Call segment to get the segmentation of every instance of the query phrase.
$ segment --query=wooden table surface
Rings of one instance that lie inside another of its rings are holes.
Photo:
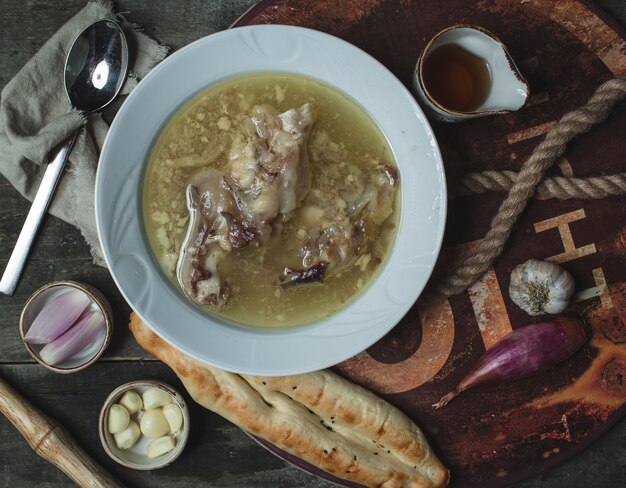
[[[163,380],[182,390],[182,386],[169,368],[145,354],[135,343],[126,326],[130,309],[117,290],[107,270],[92,264],[87,246],[78,230],[51,216],[45,221],[14,297],[0,296],[0,374],[33,403],[65,426],[87,452],[129,486],[144,487],[253,487],[327,487],[331,485],[288,465],[257,445],[237,428],[217,415],[191,404],[192,432],[184,454],[172,465],[159,471],[141,472],[122,468],[107,457],[100,444],[97,432],[97,419],[103,400],[118,385],[128,381],[147,378]],[[44,284],[58,279],[71,279],[91,284],[101,290],[109,299],[115,311],[116,327],[112,343],[101,360],[87,370],[71,375],[59,375],[49,372],[32,361],[20,343],[17,324],[22,305],[33,291]],[[128,18],[142,25],[147,33],[175,49],[201,37],[226,28],[255,1],[251,0],[187,1],[124,0],[115,2],[119,11],[129,11]],[[83,0],[37,0],[26,2],[19,0],[2,0],[0,11],[0,88],[4,85],[60,26],[84,5]],[[560,467],[516,486],[520,488],[547,488],[626,487],[626,418],[589,449]],[[65,487],[73,485],[63,474],[36,456],[9,422],[2,418],[0,422],[0,487]],[[0,271],[4,268],[30,205],[0,176]],[[622,0],[598,0],[622,25],[626,25],[626,2]]]

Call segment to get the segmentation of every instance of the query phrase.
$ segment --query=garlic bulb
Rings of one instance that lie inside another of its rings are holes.
[[[509,292],[511,300],[530,315],[555,314],[562,312],[568,305],[575,288],[574,280],[571,274],[554,263],[531,259],[513,269],[510,282]]]

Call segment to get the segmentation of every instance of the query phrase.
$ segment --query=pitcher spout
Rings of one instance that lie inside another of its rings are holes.
[[[485,53],[492,79],[491,88],[490,92],[485,101],[477,111],[484,112],[492,112],[513,111],[518,110],[527,102],[530,92],[529,85],[521,73],[504,45],[494,36],[492,45],[488,46]]]

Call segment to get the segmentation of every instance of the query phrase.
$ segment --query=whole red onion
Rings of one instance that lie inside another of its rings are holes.
[[[564,317],[555,317],[551,321],[528,325],[516,329],[499,341],[491,348],[483,354],[474,366],[453,391],[442,397],[433,407],[440,408],[444,406],[454,397],[466,390],[482,384],[494,383],[524,378],[542,372],[567,359],[582,347],[588,339],[584,324],[579,319]]]

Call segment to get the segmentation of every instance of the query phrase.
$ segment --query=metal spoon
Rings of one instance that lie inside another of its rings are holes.
[[[105,19],[97,21],[90,25],[76,38],[66,58],[64,82],[66,92],[72,106],[88,114],[101,110],[117,96],[125,79],[128,65],[128,50],[125,36],[121,28],[112,20]],[[47,167],[24,224],[0,282],[0,292],[12,296],[17,284],[38,229],[42,221],[77,135],[78,129],[67,140]]]

